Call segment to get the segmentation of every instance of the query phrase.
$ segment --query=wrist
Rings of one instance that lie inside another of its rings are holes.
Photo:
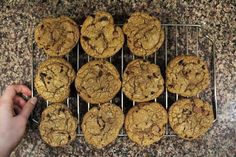
[[[3,148],[0,148],[0,150],[1,157],[10,157],[11,151],[9,150],[1,150]]]
[[[11,147],[7,145],[9,144],[5,141],[7,140],[1,139],[0,144],[0,157],[9,157],[11,153]]]

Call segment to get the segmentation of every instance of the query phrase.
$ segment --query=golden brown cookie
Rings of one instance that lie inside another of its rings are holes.
[[[158,103],[153,103],[155,102],[151,103],[142,103],[135,106],[130,109],[125,119],[125,126],[126,132],[129,138],[134,142],[142,146],[147,146],[153,144],[153,143],[158,141],[164,136],[165,130],[165,126],[167,122],[168,118],[168,116],[166,110]]]
[[[43,48],[46,53],[51,56],[61,56],[66,54],[70,52],[77,43],[79,39],[79,30],[77,25],[73,20],[68,17],[64,16],[59,16],[61,17],[55,18],[49,17],[44,19],[36,26],[35,31],[34,37],[37,44],[40,48]]]
[[[130,99],[137,102],[143,102],[152,100],[156,98],[163,92],[164,88],[164,82],[159,66],[155,64],[151,64],[150,62],[144,60],[136,59],[128,64],[124,72],[122,84],[122,89],[125,95]]]
[[[169,92],[179,94],[183,96],[194,96],[196,95],[205,89],[209,86],[210,80],[209,72],[207,66],[207,64],[198,57],[196,56],[177,56],[177,57],[170,61],[170,62],[167,67],[166,74],[167,80],[166,85],[167,83],[167,88]]]
[[[124,115],[120,107],[110,103],[105,103],[107,104],[103,104],[99,107],[94,107],[86,113],[84,117],[83,118],[82,125],[82,129],[86,142],[90,144],[99,149],[102,148],[111,143],[116,139],[123,124],[124,120]]]
[[[70,86],[73,81],[75,77],[75,72],[72,67],[70,63],[65,60],[61,58],[51,58],[41,63],[36,74],[34,82],[35,83],[35,87],[39,95],[43,97],[45,99],[51,102],[60,102],[64,101],[69,95],[70,93]]]
[[[161,27],[161,25],[160,21],[156,18],[146,13],[140,12],[136,12],[132,14],[131,14],[130,18],[129,18],[127,23],[124,24],[123,29],[124,34],[126,34],[127,38],[127,43],[129,48],[132,53],[138,56],[147,56],[152,54],[158,50],[160,48],[164,41],[164,31]]]
[[[77,120],[72,114],[70,110],[63,104],[59,103],[55,103],[50,105],[42,112],[40,126],[39,124],[39,129],[41,137],[46,143],[53,147],[56,147],[65,145],[69,143],[75,139],[76,138]]]
[[[169,110],[169,122],[171,127],[178,136],[185,139],[195,139],[202,135],[206,133],[212,125],[213,123],[214,117],[212,108],[209,104],[208,102],[203,102],[202,100],[198,99],[184,99],[176,101],[174,104],[173,103]]]
[[[121,87],[120,75],[114,65],[106,61],[101,61],[97,60],[99,61],[91,61],[81,67],[78,72],[77,75],[75,82],[75,85],[79,95],[87,102],[95,104],[103,103],[107,102],[113,98],[119,91]]]
[[[81,31],[81,45],[85,52],[89,55],[96,58],[106,58],[112,56],[119,51],[122,47],[124,43],[124,36],[121,28],[117,26],[114,25],[113,18],[110,13],[109,13],[101,11],[95,14],[95,17],[89,16],[87,17],[82,26]]]

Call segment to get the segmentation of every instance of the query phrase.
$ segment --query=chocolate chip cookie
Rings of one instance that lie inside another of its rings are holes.
[[[209,104],[208,102],[203,102],[202,100],[198,99],[181,99],[183,100],[179,100],[172,105],[169,110],[169,122],[171,127],[174,131],[179,136],[182,138],[189,139],[195,139],[207,132],[212,125],[213,123],[214,117],[212,108]]]
[[[138,56],[147,56],[152,54],[158,50],[160,48],[164,41],[164,31],[161,27],[161,24],[159,20],[155,17],[149,15],[149,14],[141,12],[136,12],[132,14],[128,20],[128,22],[124,24],[123,29],[124,34],[126,34],[127,38],[127,43],[129,48],[132,53]]]
[[[49,17],[44,19],[36,26],[35,31],[34,37],[37,44],[40,48],[43,48],[46,53],[51,56],[61,56],[66,54],[70,52],[72,49],[77,43],[79,39],[79,30],[77,25],[73,20],[68,17],[64,16],[59,16],[61,17],[55,18]]]
[[[86,113],[84,117],[83,118],[82,125],[82,129],[86,142],[90,144],[99,149],[102,148],[111,143],[116,139],[123,124],[124,120],[124,115],[122,111],[119,107],[115,105],[110,103],[105,103],[107,104],[103,104],[100,106],[94,107]]]
[[[45,99],[51,102],[61,102],[65,100],[69,95],[70,91],[70,86],[73,81],[75,77],[75,72],[72,67],[70,63],[65,60],[61,58],[51,58],[41,63],[36,74],[35,79],[35,87],[39,95],[43,97]]]
[[[39,127],[40,134],[42,139],[48,144],[53,147],[56,147],[65,145],[69,143],[75,139],[76,138],[77,120],[72,114],[70,110],[63,104],[59,103],[55,103],[50,105],[42,112],[41,119]]]
[[[94,17],[92,16],[88,16],[84,22],[81,29],[81,45],[85,52],[89,55],[96,58],[106,58],[112,56],[119,51],[122,47],[124,43],[124,37],[122,29],[119,27],[114,25],[113,18],[110,13],[109,13],[101,11],[96,13]]]
[[[164,88],[164,82],[159,66],[157,65],[144,60],[136,59],[128,64],[124,72],[122,84],[122,89],[125,95],[130,99],[137,102],[143,102],[152,100],[156,98],[163,92]]]
[[[79,95],[87,102],[95,104],[104,103],[109,101],[110,100],[117,94],[121,87],[120,75],[114,65],[106,61],[102,61],[98,60],[99,61],[91,61],[81,67],[78,72],[77,75],[75,82],[75,85]]]
[[[133,107],[129,110],[127,115],[125,119],[125,127],[128,137],[134,142],[142,146],[147,146],[152,144],[155,142],[159,141],[163,136],[165,132],[165,126],[167,122],[168,116],[166,110],[158,103],[142,103]]]
[[[170,61],[170,63],[168,64],[166,72],[167,82],[166,81],[168,91],[172,93],[176,93],[181,95],[184,96],[194,96],[196,95],[208,87],[210,82],[210,78],[208,69],[206,63],[198,57],[196,56],[177,56],[177,57]]]

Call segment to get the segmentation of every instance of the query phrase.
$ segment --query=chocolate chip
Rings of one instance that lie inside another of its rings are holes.
[[[51,78],[53,77],[48,77],[49,80],[53,79]]]
[[[155,92],[152,91],[151,94],[153,95]]]
[[[103,129],[105,127],[105,123],[102,118],[103,117],[98,117],[97,120],[97,124]]]
[[[153,73],[153,76],[157,78],[158,78],[159,75],[157,73]]]
[[[183,111],[182,112],[186,115],[191,115],[193,113],[191,111],[187,109],[183,109]]]
[[[41,29],[45,28],[44,27],[44,25],[41,25]]]
[[[42,77],[46,77],[48,75],[45,73],[40,73],[41,78]]]
[[[91,39],[89,37],[85,36],[81,37],[86,41],[89,41]]]
[[[99,68],[103,69],[103,65],[101,64],[96,64]]]
[[[149,80],[150,79],[153,78],[149,75],[147,76]]]
[[[91,48],[94,50],[96,50],[96,47],[92,45]]]
[[[205,68],[206,70],[205,65],[203,65],[202,68],[203,69],[205,70]]]
[[[63,66],[61,66],[60,73],[64,71]]]
[[[98,20],[99,22],[104,21],[108,21],[108,19],[105,15],[104,17],[102,17]]]
[[[104,73],[100,70],[98,74],[98,77],[101,77],[103,74]]]
[[[60,111],[65,112],[65,108],[61,108]]]
[[[186,78],[188,76],[188,72],[187,71],[183,71],[183,74]]]
[[[182,66],[186,66],[186,63],[182,60],[181,60],[177,63]]]
[[[183,65],[184,61],[182,60],[181,59],[178,63],[179,65]]]
[[[52,115],[48,114],[45,116],[50,119],[52,117],[50,116]]]
[[[93,17],[91,18],[95,18],[95,15],[93,14],[89,16]]]

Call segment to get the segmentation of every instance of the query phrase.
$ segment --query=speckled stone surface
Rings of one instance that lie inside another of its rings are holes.
[[[30,123],[26,134],[21,143],[12,154],[12,156],[33,156],[37,157],[50,156],[215,156],[236,156],[236,21],[236,1],[226,0],[217,0],[213,1],[209,0],[195,1],[196,0],[182,1],[171,0],[165,1],[140,1],[136,0],[126,1],[111,0],[95,1],[91,2],[87,0],[76,1],[70,0],[32,0],[30,3],[25,0],[8,0],[0,2],[0,67],[1,92],[7,85],[14,83],[21,83],[30,85],[31,79],[31,54],[33,46],[33,33],[35,25],[44,17],[49,16],[67,15],[74,19],[77,23],[81,24],[86,15],[98,10],[105,10],[111,12],[114,16],[125,17],[136,10],[141,10],[149,12],[159,17],[162,23],[184,23],[201,24],[207,30],[208,34],[215,42],[218,50],[216,63],[217,67],[217,80],[218,118],[209,132],[203,138],[193,141],[188,141],[180,139],[177,137],[166,137],[157,143],[145,148],[140,147],[130,141],[125,137],[118,138],[113,144],[101,150],[96,150],[85,144],[84,138],[77,138],[77,140],[64,148],[51,148],[44,144],[40,137],[37,129]],[[45,58],[44,54],[36,48],[37,58]]]

